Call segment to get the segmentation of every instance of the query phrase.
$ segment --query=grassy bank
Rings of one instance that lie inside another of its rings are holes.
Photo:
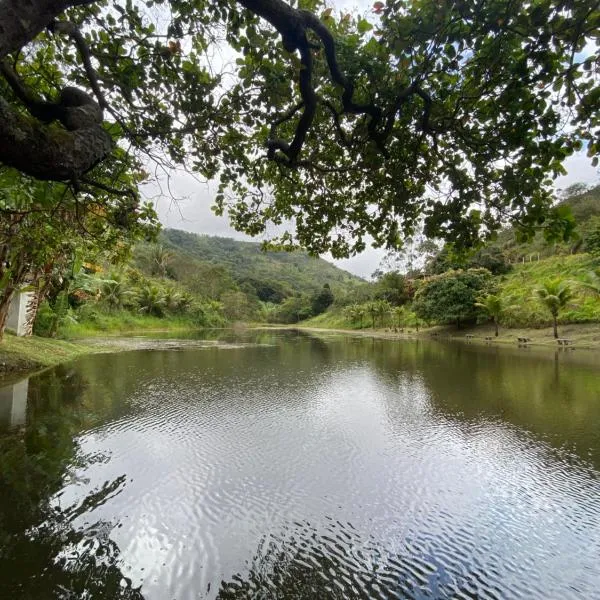
[[[547,281],[558,278],[571,288],[573,295],[566,308],[560,311],[558,321],[561,327],[571,328],[574,324],[586,324],[590,326],[586,331],[593,331],[593,325],[600,326],[600,298],[588,290],[584,285],[591,272],[599,266],[598,260],[587,254],[555,256],[540,260],[514,265],[510,272],[493,278],[494,293],[500,296],[506,308],[501,319],[502,326],[510,329],[509,335],[545,339],[552,320],[550,312],[540,301],[536,293]],[[369,328],[372,322],[368,312],[367,304],[362,304],[363,314],[362,323],[349,318],[344,307],[333,305],[324,313],[302,322],[302,326],[328,329],[361,330]],[[391,310],[383,317],[377,316],[377,324],[380,329],[392,327],[398,319],[408,328],[413,328],[416,319],[409,302],[404,308],[404,312],[396,317]],[[482,312],[480,320],[486,318]]]
[[[84,318],[68,321],[61,325],[59,331],[60,338],[73,339],[84,338],[107,334],[122,334],[136,332],[163,331],[171,331],[197,329],[202,326],[194,319],[181,316],[174,316],[158,317],[150,315],[134,314],[129,311],[121,310],[122,311],[107,312],[95,311]]]
[[[0,345],[0,378],[15,373],[37,370],[71,360],[83,355],[103,351],[102,347],[89,345],[81,342],[73,342],[62,340],[43,338],[33,336],[28,338],[18,337],[6,333]]]
[[[414,328],[405,328],[402,333],[395,333],[389,328],[370,329],[372,328],[352,329],[345,327],[337,327],[315,326],[312,319],[310,325],[302,324],[286,327],[291,328],[317,332],[344,333],[355,335],[392,339],[442,339],[474,343],[516,345],[519,337],[525,337],[530,339],[530,345],[554,348],[559,347],[553,336],[553,331],[551,327],[543,328],[501,328],[499,338],[495,338],[493,326],[488,324],[458,329],[454,326],[440,326],[421,329],[417,332]],[[600,323],[585,323],[581,324],[568,324],[559,327],[559,336],[573,341],[573,348],[600,349]],[[485,338],[492,337],[491,341]]]

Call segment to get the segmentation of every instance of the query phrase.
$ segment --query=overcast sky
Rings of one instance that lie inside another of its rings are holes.
[[[253,239],[232,229],[226,217],[217,217],[210,210],[216,185],[197,182],[192,176],[185,173],[176,173],[171,182],[171,189],[174,196],[182,199],[175,203],[162,197],[155,200],[157,210],[161,221],[165,227],[180,229],[191,232],[235,238],[241,240],[249,240]],[[563,189],[574,183],[600,183],[600,175],[597,169],[593,168],[583,152],[571,157],[566,161],[567,175],[556,180],[557,190]],[[332,261],[338,266],[362,277],[369,277],[378,266],[384,255],[384,251],[371,248],[352,258]],[[332,260],[327,256],[323,256],[328,260]]]

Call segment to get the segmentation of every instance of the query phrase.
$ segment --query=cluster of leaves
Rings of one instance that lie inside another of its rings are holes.
[[[379,245],[396,247],[424,221],[427,236],[445,238],[459,247],[472,246],[481,235],[496,231],[505,218],[513,218],[523,239],[530,238],[541,225],[550,240],[569,236],[572,222],[561,210],[551,209],[551,179],[564,172],[563,160],[588,142],[591,156],[597,152],[598,126],[597,56],[593,49],[600,22],[600,14],[593,3],[515,2],[492,0],[480,3],[396,0],[378,7],[377,31],[364,18],[324,13],[325,21],[335,37],[340,62],[353,81],[355,101],[379,109],[380,118],[345,113],[337,91],[328,80],[327,53],[314,55],[314,78],[318,83],[320,105],[303,147],[304,162],[289,174],[277,163],[254,159],[256,147],[273,133],[274,115],[293,115],[297,100],[288,83],[289,69],[281,65],[281,51],[265,30],[263,46],[245,48],[242,81],[231,91],[237,106],[245,108],[261,126],[240,131],[233,156],[226,156],[222,187],[234,190],[229,206],[237,227],[252,233],[263,232],[268,221],[279,223],[292,220],[297,230],[280,236],[284,245],[295,240],[316,252],[331,250],[335,257],[365,248],[367,234]],[[282,137],[291,137],[299,117],[283,119],[276,129]],[[377,134],[388,141],[385,153],[378,148]],[[225,192],[216,199],[222,209],[228,204]],[[235,174],[242,160],[245,179]],[[269,183],[272,195],[258,193]],[[277,98],[266,93],[277,88]]]
[[[600,94],[597,51],[600,14],[595,0],[565,2],[557,0],[487,0],[475,3],[446,0],[392,0],[376,3],[371,18],[335,12],[318,0],[300,3],[311,15],[281,1],[243,0],[228,2],[145,0],[141,2],[82,2],[60,15],[79,29],[94,72],[93,78],[70,37],[44,30],[26,50],[10,57],[21,82],[39,98],[54,99],[67,82],[89,89],[96,84],[110,119],[106,126],[114,142],[114,152],[88,174],[97,182],[120,161],[129,173],[139,171],[141,155],[153,157],[161,168],[184,163],[203,176],[220,178],[216,212],[228,211],[236,228],[254,235],[265,232],[270,222],[288,229],[274,243],[342,256],[364,249],[371,238],[377,246],[397,247],[424,222],[426,235],[451,241],[458,247],[473,246],[481,236],[491,235],[508,218],[518,225],[523,240],[532,237],[538,227],[544,227],[549,239],[566,239],[573,226],[567,214],[550,207],[552,178],[564,172],[563,161],[586,144],[592,162],[600,151]],[[234,51],[235,64],[225,66],[207,57],[223,41]],[[12,85],[1,79],[0,94],[19,115],[24,105]],[[11,31],[15,15],[7,13],[1,30]]]
[[[446,323],[455,323],[459,328],[462,323],[475,322],[481,314],[477,306],[478,298],[490,291],[492,286],[492,274],[485,269],[469,269],[465,270],[449,271],[440,275],[436,275],[426,279],[417,291],[413,305],[413,309],[418,316],[429,322]]]

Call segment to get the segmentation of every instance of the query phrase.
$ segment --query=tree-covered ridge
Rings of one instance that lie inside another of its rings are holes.
[[[248,281],[261,282],[271,282],[284,288],[289,295],[296,293],[309,294],[319,289],[327,282],[335,293],[344,293],[353,287],[365,283],[362,279],[320,258],[310,256],[305,252],[298,251],[294,252],[263,250],[259,243],[240,241],[229,238],[195,234],[173,229],[168,229],[161,233],[160,242],[176,255],[183,254],[191,259],[223,267],[237,283]]]

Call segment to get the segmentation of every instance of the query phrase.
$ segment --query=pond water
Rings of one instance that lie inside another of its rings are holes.
[[[253,332],[220,334],[225,345],[94,355],[0,389],[0,598],[170,599],[538,598],[543,599],[600,598],[600,360],[580,350],[552,353],[427,341],[394,341],[338,336],[316,337],[302,333]]]

